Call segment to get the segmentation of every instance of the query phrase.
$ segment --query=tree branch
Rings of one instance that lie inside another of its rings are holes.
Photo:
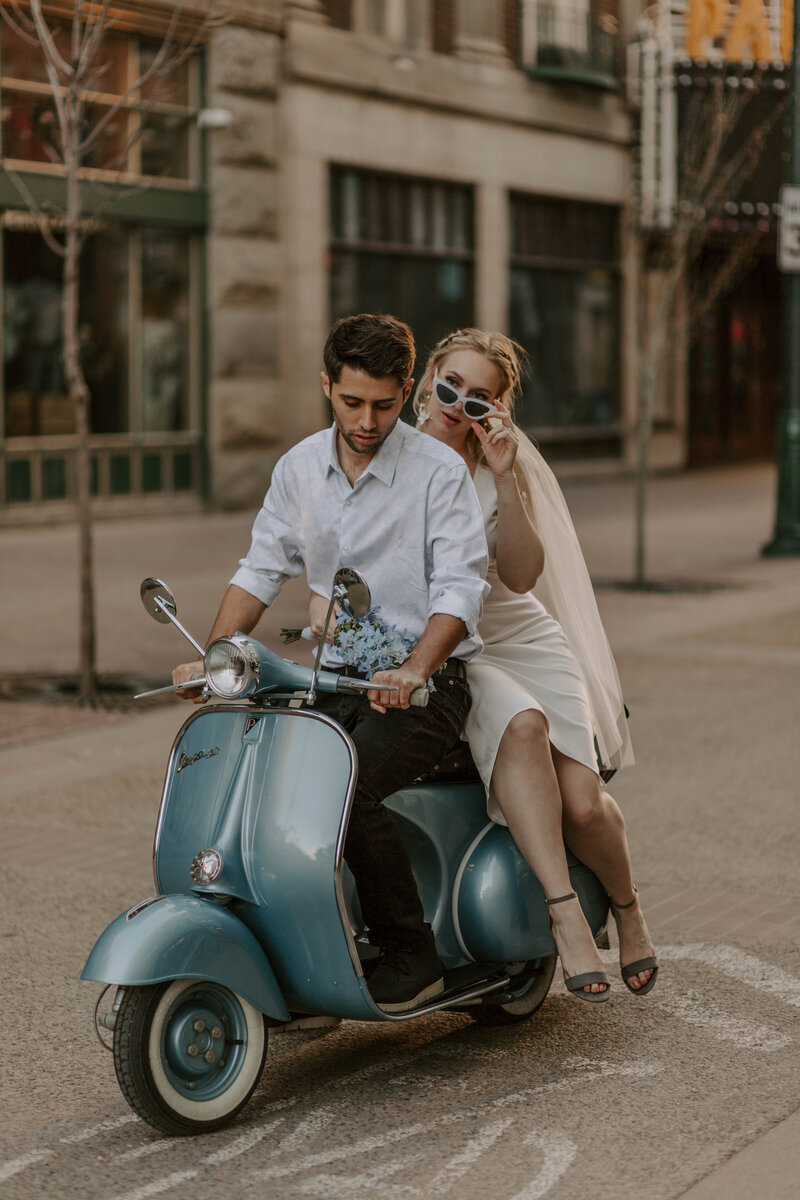
[[[19,13],[13,18],[4,4],[0,4],[0,15],[7,26],[15,35],[28,44],[39,47],[39,41],[34,32],[31,32],[33,26],[26,14],[24,14],[26,21],[28,27],[22,24],[21,19],[23,14]],[[12,0],[15,10],[18,5]]]
[[[2,168],[18,192],[28,211],[35,221],[38,229],[44,240],[50,249],[59,256],[63,258],[65,253],[65,248],[55,237],[51,228],[48,215],[44,213],[22,177],[13,169],[4,163]]]

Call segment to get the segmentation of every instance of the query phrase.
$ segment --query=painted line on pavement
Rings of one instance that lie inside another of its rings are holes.
[[[566,1069],[582,1071],[579,1075],[571,1076],[567,1079],[556,1080],[502,1097],[481,1107],[477,1112],[523,1102],[538,1094],[573,1089],[576,1084],[614,1076],[632,1078],[647,1078],[659,1073],[665,1068],[660,1064],[638,1063],[619,1065],[608,1062],[576,1058],[562,1064]]]
[[[310,1169],[346,1159],[358,1154],[371,1152],[418,1135],[427,1134],[430,1129],[458,1122],[465,1119],[467,1114],[449,1114],[432,1122],[417,1123],[328,1150],[312,1154],[288,1164],[278,1164],[253,1172],[249,1178],[256,1180],[266,1180],[286,1177]]]
[[[260,1142],[268,1133],[282,1123],[286,1118],[279,1117],[269,1122],[249,1130],[237,1138],[227,1146],[206,1157],[203,1162],[208,1165],[215,1165],[230,1161],[249,1151],[254,1146]]]
[[[427,1151],[415,1151],[396,1157],[388,1163],[380,1164],[356,1175],[346,1175],[318,1174],[300,1184],[299,1189],[302,1194],[311,1196],[318,1200],[321,1195],[327,1200],[350,1200],[355,1192],[367,1192],[370,1197],[378,1197],[382,1200],[407,1200],[420,1194],[418,1189],[410,1185],[394,1184],[388,1181],[389,1177],[428,1158]]]
[[[190,1171],[177,1172],[136,1189],[115,1197],[114,1200],[146,1200],[146,1198],[163,1192],[198,1175],[198,1170],[188,1170]]]
[[[118,1163],[133,1160],[153,1154],[175,1145],[177,1141],[173,1138],[166,1138],[146,1143],[118,1155],[115,1160]]]
[[[136,1114],[131,1113],[118,1118],[106,1120],[97,1125],[70,1136],[59,1138],[60,1143],[66,1145],[76,1144],[90,1139],[100,1133],[131,1123],[141,1120]]]
[[[317,1133],[332,1123],[335,1118],[335,1110],[331,1105],[315,1110],[302,1119],[294,1131],[282,1140],[276,1148],[276,1153],[292,1153],[303,1149],[309,1137]]]
[[[29,1167],[48,1157],[52,1154],[52,1150],[48,1149],[34,1150],[13,1160],[9,1160],[0,1165],[0,1182],[10,1178]]]
[[[504,1117],[486,1127],[470,1140],[464,1150],[453,1156],[433,1178],[428,1186],[431,1193],[439,1193],[446,1192],[456,1180],[462,1177],[482,1155],[515,1121],[516,1117]]]
[[[567,1070],[576,1072],[567,1079],[555,1081],[513,1093],[457,1113],[447,1114],[424,1124],[416,1123],[328,1150],[298,1158],[290,1163],[276,1164],[253,1172],[249,1177],[257,1181],[289,1177],[319,1166],[324,1166],[364,1153],[368,1153],[432,1130],[493,1113],[497,1108],[524,1102],[534,1095],[564,1089],[572,1089],[578,1084],[612,1076],[635,1078],[649,1077],[663,1070],[663,1065],[637,1062],[624,1064],[616,1064],[603,1060],[573,1058],[562,1064]],[[306,1120],[315,1118],[312,1112]]]
[[[800,1008],[800,979],[778,967],[768,964],[754,956],[735,947],[725,945],[715,946],[700,943],[666,946],[659,951],[664,957],[695,961],[711,967],[744,985],[773,995],[791,1006]]]
[[[699,1028],[719,1040],[729,1042],[741,1049],[751,1049],[769,1053],[785,1048],[794,1040],[791,1036],[769,1026],[711,1011],[696,992],[690,990],[680,995],[668,994],[651,1003],[659,1010]]]
[[[577,1147],[573,1141],[565,1135],[555,1132],[542,1135],[534,1130],[523,1139],[525,1145],[536,1145],[543,1151],[544,1163],[538,1175],[520,1192],[515,1195],[511,1200],[538,1200],[550,1190],[571,1165],[577,1155]]]

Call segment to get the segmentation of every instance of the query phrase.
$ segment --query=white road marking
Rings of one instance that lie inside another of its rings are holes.
[[[752,1049],[768,1053],[774,1052],[792,1043],[792,1037],[771,1027],[710,1010],[696,991],[688,990],[680,995],[668,994],[659,998],[655,1005],[658,1009],[702,1029],[718,1040],[730,1042],[742,1049]]]
[[[167,1138],[146,1143],[140,1146],[125,1152],[118,1155],[115,1161],[120,1162],[132,1160],[151,1155],[176,1144],[176,1138]]]
[[[282,1140],[276,1149],[276,1153],[292,1153],[305,1149],[308,1138],[332,1123],[335,1117],[335,1112],[332,1106],[326,1106],[314,1110],[303,1119],[292,1133]]]
[[[284,1121],[285,1117],[278,1117],[272,1121],[252,1128],[237,1138],[227,1146],[206,1157],[203,1162],[208,1165],[215,1165],[230,1161],[247,1152],[260,1141],[272,1130]]]
[[[161,1193],[198,1175],[198,1170],[177,1172],[136,1189],[115,1197],[114,1200],[144,1200],[148,1197]]]
[[[485,1151],[490,1148],[506,1129],[515,1122],[515,1117],[504,1117],[487,1126],[471,1139],[463,1150],[451,1158],[429,1183],[428,1189],[432,1194],[446,1192],[456,1180],[462,1177]]]
[[[318,1198],[323,1195],[326,1200],[350,1200],[356,1191],[367,1191],[370,1196],[378,1197],[382,1200],[403,1200],[421,1195],[420,1190],[410,1185],[388,1183],[388,1177],[427,1159],[427,1151],[409,1153],[355,1175],[319,1174],[299,1185],[301,1193]]]
[[[731,946],[713,946],[700,943],[694,944],[668,946],[659,951],[665,957],[690,960],[707,965],[742,984],[773,995],[788,1005],[800,1008],[800,979],[779,968],[766,963],[754,956]]]
[[[425,1134],[434,1127],[463,1120],[467,1114],[453,1114],[439,1118],[433,1122],[417,1123],[357,1141],[344,1146],[306,1156],[288,1164],[278,1165],[255,1171],[250,1177],[255,1180],[262,1180],[280,1178],[347,1158],[362,1153],[370,1153],[385,1146],[397,1143],[420,1134]]]
[[[524,1102],[535,1095],[548,1092],[571,1089],[578,1083],[612,1076],[644,1078],[657,1074],[664,1069],[661,1064],[653,1063],[614,1064],[606,1061],[577,1058],[566,1061],[563,1065],[566,1069],[581,1071],[580,1075],[571,1076],[567,1079],[555,1080],[546,1084],[538,1085],[517,1093],[511,1093],[494,1101],[487,1107],[496,1108]]]
[[[253,1172],[249,1178],[257,1181],[281,1178],[352,1157],[359,1154],[369,1153],[421,1134],[428,1134],[433,1129],[485,1115],[502,1106],[523,1103],[533,1095],[554,1090],[572,1088],[578,1083],[615,1075],[630,1078],[650,1077],[664,1069],[660,1064],[639,1063],[617,1064],[602,1060],[575,1058],[566,1061],[563,1065],[568,1070],[578,1072],[567,1079],[541,1085],[488,1102],[473,1109],[445,1115],[423,1124],[417,1123],[314,1154],[299,1157],[290,1163],[273,1165]],[[523,1193],[516,1200],[530,1200],[544,1192],[531,1192],[530,1197]],[[552,1173],[555,1169],[555,1158],[546,1169]],[[535,1179],[529,1187],[538,1186]],[[537,1179],[546,1177],[541,1172]],[[563,1156],[558,1162],[567,1162]],[[565,1164],[558,1173],[567,1169]]]
[[[97,1125],[70,1136],[59,1138],[61,1144],[68,1145],[76,1144],[90,1139],[100,1133],[120,1127],[127,1124],[141,1120],[136,1114],[130,1113],[119,1118],[106,1120]]]
[[[29,1167],[50,1156],[53,1152],[49,1149],[32,1150],[21,1157],[0,1164],[0,1182],[10,1178]]]
[[[535,1145],[543,1151],[544,1162],[538,1174],[526,1186],[523,1190],[515,1195],[511,1200],[538,1200],[548,1192],[571,1165],[577,1154],[577,1147],[570,1138],[557,1132],[539,1133],[533,1130],[523,1139],[525,1145]]]

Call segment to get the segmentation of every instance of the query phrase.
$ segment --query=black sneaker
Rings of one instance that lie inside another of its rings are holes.
[[[375,1003],[386,1012],[405,1012],[444,992],[443,967],[432,944],[426,951],[413,953],[399,948],[386,948],[379,964],[369,978],[369,990]]]

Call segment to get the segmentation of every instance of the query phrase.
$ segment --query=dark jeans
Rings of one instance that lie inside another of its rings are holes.
[[[371,940],[382,946],[394,946],[415,953],[425,949],[430,939],[408,856],[393,815],[382,803],[385,798],[430,771],[456,747],[471,703],[467,684],[450,661],[434,676],[435,689],[426,708],[390,709],[384,715],[371,709],[365,696],[318,694],[314,707],[337,720],[353,739],[358,755],[358,777],[345,846],[345,858],[353,874],[364,919],[369,928]]]

